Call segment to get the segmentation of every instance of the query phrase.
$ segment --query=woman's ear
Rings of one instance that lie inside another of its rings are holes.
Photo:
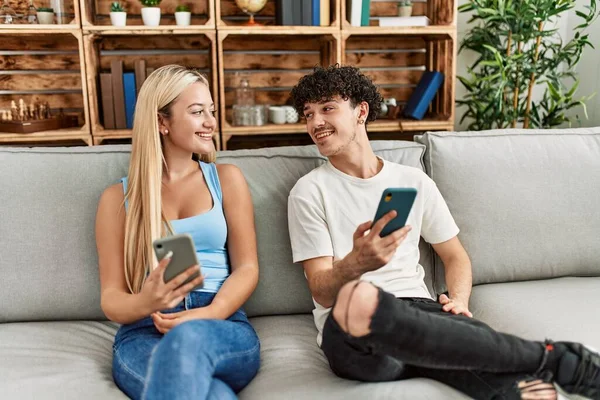
[[[157,114],[157,119],[159,131],[161,135],[167,135],[169,132],[169,128],[168,130],[166,118],[162,115],[161,114]]]

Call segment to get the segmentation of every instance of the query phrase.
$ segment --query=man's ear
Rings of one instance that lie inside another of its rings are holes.
[[[369,110],[370,110],[368,102],[364,101],[362,101],[359,105],[359,112],[358,119],[364,121],[365,123],[367,119],[369,114]]]

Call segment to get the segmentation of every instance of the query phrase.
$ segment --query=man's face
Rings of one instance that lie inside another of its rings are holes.
[[[349,100],[345,100],[338,96],[316,103],[306,103],[303,112],[307,122],[307,131],[323,156],[329,157],[337,155],[347,149],[348,145],[355,141],[357,133],[358,125],[359,106],[353,108]]]

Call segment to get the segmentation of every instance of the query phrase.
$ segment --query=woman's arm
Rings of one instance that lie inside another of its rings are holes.
[[[252,200],[248,186],[242,173],[238,167],[230,164],[222,164],[217,167],[223,195],[223,205],[228,231],[227,243],[231,269],[231,273],[218,292],[209,308],[213,318],[225,319],[230,316],[246,302],[258,284],[258,262],[254,215]]]
[[[123,324],[133,322],[149,315],[152,311],[146,308],[140,296],[129,292],[124,275],[124,259],[125,211],[123,207],[124,197],[122,183],[111,186],[105,190],[100,199],[96,217],[96,226],[95,230],[101,288],[101,307],[108,319]]]

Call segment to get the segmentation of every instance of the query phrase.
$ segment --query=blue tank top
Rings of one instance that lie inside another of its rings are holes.
[[[207,212],[195,216],[169,221],[176,234],[187,233],[192,236],[196,250],[197,258],[200,263],[202,272],[205,276],[203,288],[195,290],[201,292],[216,293],[230,273],[229,259],[226,244],[228,230],[222,204],[222,192],[215,163],[205,163],[199,160],[199,164],[213,200],[213,207]],[[121,181],[125,193],[127,188],[127,177],[123,177]],[[127,201],[125,207],[127,208]]]

